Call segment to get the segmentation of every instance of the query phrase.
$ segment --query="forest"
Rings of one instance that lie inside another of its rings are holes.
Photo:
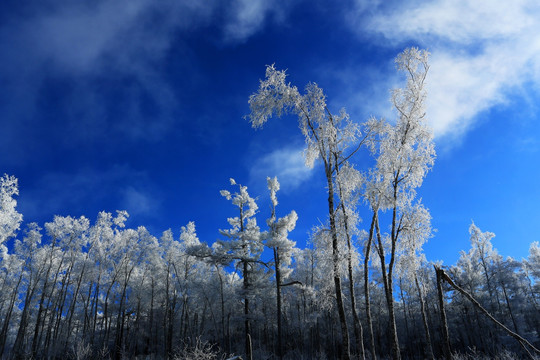
[[[249,99],[250,113],[245,117],[255,129],[263,127],[270,118],[295,118],[304,137],[306,166],[322,165],[326,182],[328,212],[319,216],[326,221],[314,226],[306,247],[300,249],[289,237],[299,216],[293,209],[280,209],[278,178],[267,178],[270,204],[258,204],[246,187],[231,178],[219,195],[230,202],[229,228],[219,230],[220,239],[210,245],[198,238],[194,221],[182,227],[179,235],[169,230],[156,237],[143,226],[126,228],[127,211],[100,212],[94,222],[86,217],[57,216],[42,226],[32,222],[21,228],[23,217],[17,210],[18,181],[14,175],[4,175],[0,180],[0,358],[5,359],[362,359],[539,359],[540,351],[540,244],[532,242],[527,259],[504,258],[492,245],[494,234],[470,223],[470,249],[462,251],[456,264],[450,266],[426,259],[422,247],[433,235],[431,216],[417,192],[436,160],[433,133],[427,124],[425,83],[429,70],[429,53],[410,47],[396,57],[396,69],[405,77],[405,87],[393,90],[391,100],[397,116],[392,121],[371,118],[361,124],[350,119],[344,109],[335,114],[329,109],[324,91],[312,82],[303,91],[287,82],[287,73],[268,65],[265,78]],[[359,152],[367,152],[373,160],[369,167],[355,161]],[[272,208],[269,219],[259,218],[259,205]],[[371,216],[360,223],[358,208],[367,208]]]

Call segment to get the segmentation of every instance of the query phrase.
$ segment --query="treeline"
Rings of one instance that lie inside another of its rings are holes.
[[[471,250],[462,253],[457,265],[440,269],[441,264],[427,262],[421,248],[432,235],[431,216],[416,193],[435,160],[433,136],[425,118],[425,81],[429,67],[427,51],[406,48],[396,59],[397,69],[405,74],[407,85],[392,92],[392,102],[398,117],[392,122],[373,118],[360,125],[352,121],[344,110],[335,115],[329,110],[323,90],[311,82],[302,92],[286,81],[286,73],[269,66],[257,92],[249,98],[251,125],[261,127],[273,116],[296,117],[306,142],[305,156],[308,167],[318,161],[326,179],[328,213],[324,222],[313,230],[306,248],[301,250],[288,238],[298,219],[294,210],[282,211],[278,206],[279,180],[267,178],[271,212],[269,219],[258,219],[258,205],[245,187],[230,179],[231,190],[221,190],[221,195],[232,203],[228,229],[220,230],[221,239],[210,246],[197,238],[194,222],[185,226],[178,237],[168,230],[158,239],[144,228],[126,229],[127,212],[100,213],[93,224],[86,218],[56,217],[43,228],[33,223],[18,233],[22,217],[16,210],[17,180],[6,175],[0,182],[0,356],[7,358],[132,358],[143,355],[158,358],[216,358],[221,354],[240,354],[247,359],[363,359],[390,358],[432,359],[467,354],[477,357],[515,354],[516,358],[539,356],[540,328],[540,247],[533,242],[527,260],[503,259],[490,243],[494,235],[471,224]],[[371,155],[371,168],[354,163],[361,151]],[[367,206],[370,216],[361,228],[358,208]]]
[[[192,222],[183,228],[178,239],[168,230],[158,240],[144,228],[124,229],[125,213],[112,214],[102,212],[92,226],[86,218],[57,217],[42,229],[31,223],[11,252],[2,254],[0,281],[0,351],[3,358],[128,358],[151,354],[159,358],[171,357],[201,340],[214,344],[227,353],[243,354],[246,289],[241,278],[221,259],[196,257],[190,249],[202,249]],[[491,246],[491,234],[482,232],[471,224],[471,250],[462,254],[457,264],[445,269],[454,281],[471,294],[495,317],[514,331],[538,345],[540,329],[540,248],[536,242],[531,245],[529,258],[521,261],[500,256]],[[342,355],[339,323],[336,312],[331,266],[326,256],[329,247],[323,238],[311,248],[292,250],[293,257],[287,277],[292,284],[281,288],[281,344],[284,357],[289,359],[336,358]],[[404,358],[439,358],[443,356],[440,315],[433,264],[424,262],[413,274],[404,269],[397,277],[395,311],[401,353]],[[464,297],[446,286],[444,299],[453,352],[495,355],[507,351],[524,356],[519,343],[495,326]],[[251,261],[250,271],[253,275],[247,292],[249,300],[250,338],[255,358],[277,358],[279,351],[275,264]],[[371,264],[369,288],[375,349],[371,349],[365,310],[357,304],[357,311],[363,332],[360,342],[353,342],[351,353],[371,359],[372,353],[381,358],[390,356],[391,345],[388,334],[389,318],[379,266]],[[346,317],[349,324],[354,323],[349,287],[343,290]],[[358,264],[359,254],[355,246],[354,279],[363,279],[363,269]],[[364,303],[363,281],[356,281],[354,285],[358,302]],[[348,271],[342,270],[343,281],[348,281]]]

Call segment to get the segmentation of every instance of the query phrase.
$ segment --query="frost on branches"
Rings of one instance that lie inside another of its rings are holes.
[[[19,194],[17,180],[14,176],[8,176],[6,173],[0,180],[0,254],[7,254],[7,249],[3,243],[13,236],[19,228],[22,221],[22,215],[15,210],[17,202],[13,197]]]

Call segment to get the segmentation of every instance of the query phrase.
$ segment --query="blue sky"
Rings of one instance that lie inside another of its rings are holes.
[[[248,186],[251,194],[259,197],[261,226],[268,214],[269,205],[265,177],[277,175],[282,185],[278,210],[283,215],[295,208],[300,220],[292,236],[302,247],[311,227],[325,220],[325,191],[321,168],[305,169],[301,155],[303,141],[295,118],[272,119],[264,129],[254,131],[242,117],[248,113],[248,96],[255,91],[268,63],[289,72],[289,80],[300,88],[312,80],[324,89],[334,113],[344,106],[354,120],[362,122],[372,115],[392,119],[389,90],[402,84],[393,64],[394,57],[409,45],[428,49],[432,53],[428,85],[428,116],[435,133],[437,160],[419,193],[431,213],[436,232],[425,247],[428,259],[454,263],[462,249],[469,249],[468,228],[472,220],[484,231],[495,232],[494,244],[504,256],[526,257],[530,242],[538,241],[540,157],[540,7],[534,0],[477,2],[442,0],[428,1],[289,1],[244,0],[195,2],[190,0],[149,0],[73,2],[54,0],[23,2],[7,0],[0,2],[0,172],[17,176],[21,188],[17,206],[25,221],[50,222],[54,215],[86,216],[93,220],[101,210],[126,209],[131,215],[128,226],[146,225],[156,236],[171,227],[178,237],[179,227],[194,220],[201,240],[211,242],[219,238],[218,228],[227,228],[226,218],[235,215],[233,207],[218,192],[229,188],[229,177]],[[370,159],[360,155],[357,167],[366,169]]]

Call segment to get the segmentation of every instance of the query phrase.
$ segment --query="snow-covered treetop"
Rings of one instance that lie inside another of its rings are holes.
[[[435,154],[432,129],[427,125],[425,106],[426,91],[425,86],[425,81],[428,69],[428,51],[409,48],[402,52],[396,59],[396,65],[399,70],[405,73],[407,79],[406,86],[392,91],[392,102],[397,112],[397,120],[395,125],[380,126],[380,139],[378,147],[377,169],[384,182],[389,182],[392,187],[398,187],[402,189],[401,195],[407,197],[415,197],[414,190],[421,185],[426,174],[434,164]]]
[[[278,204],[277,198],[276,195],[277,191],[279,191],[280,187],[280,185],[276,177],[272,178],[268,177],[267,178],[268,189],[270,190],[270,196],[273,207],[277,206]]]
[[[266,79],[260,81],[259,91],[249,97],[249,101],[251,112],[249,119],[253,127],[262,127],[271,116],[281,117],[283,113],[290,111],[294,106],[299,94],[297,88],[285,83],[286,77],[286,71],[280,71],[275,69],[274,65],[269,65],[266,69]]]
[[[70,216],[55,216],[53,222],[45,223],[45,228],[50,237],[56,239],[72,239],[76,238],[80,236],[88,230],[90,222],[86,217],[82,216],[78,219],[74,218]]]
[[[479,227],[472,222],[469,228],[470,238],[472,248],[471,249],[475,255],[479,258],[485,258],[492,257],[497,254],[497,250],[493,248],[493,245],[491,241],[496,235],[490,231],[482,232]]]
[[[262,127],[271,116],[280,117],[284,114],[293,113],[298,116],[299,126],[305,138],[306,146],[304,153],[306,165],[312,168],[316,159],[321,158],[329,165],[328,169],[334,168],[328,163],[336,160],[331,158],[335,155],[339,158],[343,156],[343,152],[350,144],[354,144],[360,133],[360,126],[349,119],[349,115],[342,109],[339,114],[332,114],[327,106],[326,97],[322,89],[315,83],[308,83],[305,88],[304,94],[300,94],[297,88],[286,82],[286,72],[277,70],[273,65],[266,67],[266,80],[261,80],[258,91],[250,96],[249,103],[251,112],[247,117],[254,128]]]
[[[192,246],[196,246],[200,245],[200,241],[196,233],[195,224],[192,220],[186,226],[182,226],[181,228],[180,241],[183,247],[186,248]]]
[[[20,228],[20,224],[22,221],[22,215],[15,210],[17,202],[13,197],[19,194],[18,187],[18,180],[13,176],[9,176],[6,174],[0,178],[0,247],[4,247],[3,243],[13,236],[16,231]]]
[[[528,259],[524,262],[526,266],[527,270],[531,271],[532,275],[538,279],[540,280],[540,245],[538,241],[534,241],[530,246]]]
[[[231,186],[238,186],[238,192],[232,193],[226,190],[221,190],[220,194],[233,203],[237,208],[239,212],[239,216],[228,218],[227,221],[233,228],[219,231],[221,234],[229,239],[228,241],[220,241],[223,251],[227,252],[235,258],[252,259],[258,258],[263,248],[261,241],[261,234],[255,218],[258,208],[254,198],[248,194],[247,187],[236,183],[235,179],[230,179]]]

